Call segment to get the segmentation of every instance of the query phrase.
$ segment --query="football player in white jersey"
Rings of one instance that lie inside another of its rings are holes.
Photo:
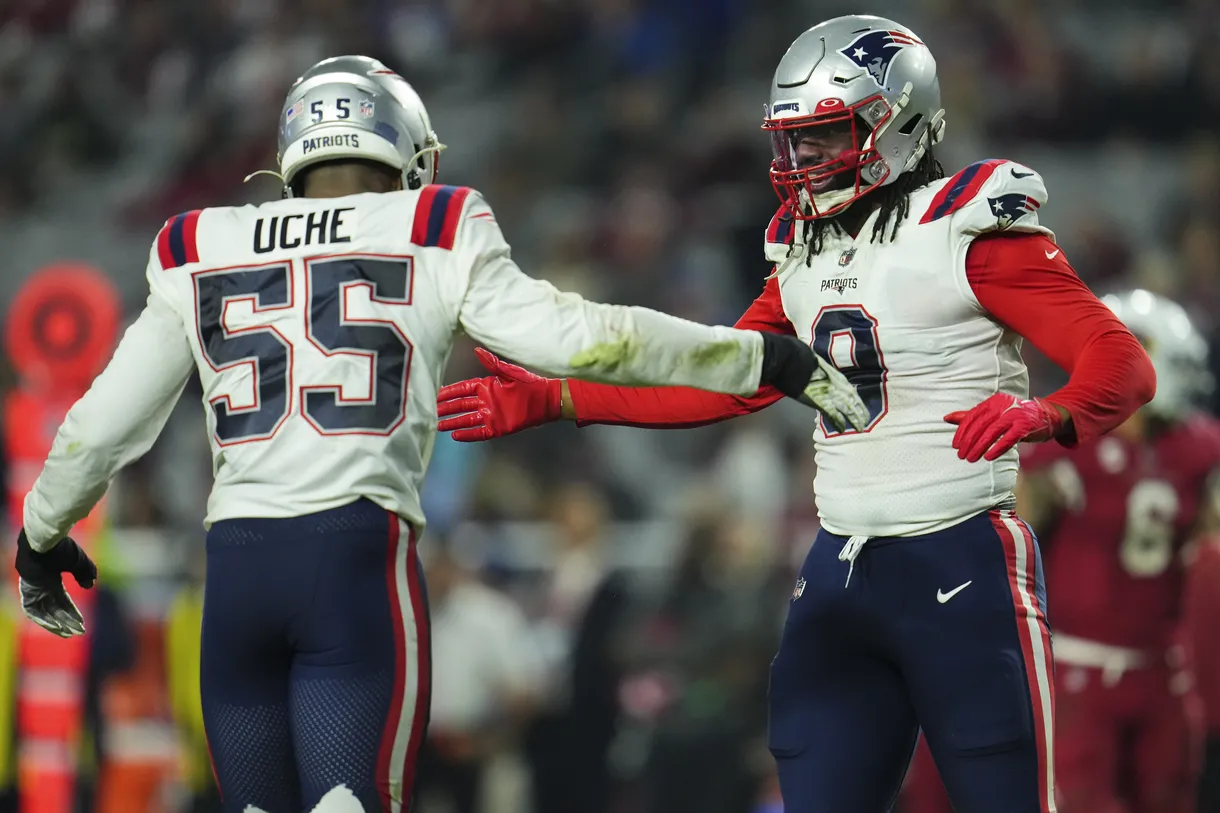
[[[290,89],[279,122],[279,161],[286,199],[258,206],[212,208],[176,215],[165,224],[149,253],[147,305],[92,388],[69,412],[25,507],[17,559],[24,610],[33,620],[61,636],[83,633],[83,621],[61,583],[65,571],[87,588],[97,571],[67,533],[94,506],[117,471],[152,446],[192,371],[200,372],[216,477],[210,503],[201,682],[204,719],[225,810],[298,811],[356,798],[366,811],[410,809],[415,761],[429,707],[428,620],[415,542],[424,525],[418,492],[435,439],[437,388],[457,330],[550,373],[652,385],[675,382],[743,395],[770,384],[817,408],[838,427],[865,426],[868,410],[841,374],[795,337],[699,325],[644,309],[589,303],[521,273],[487,203],[474,190],[433,185],[439,144],[420,99],[406,82],[375,59],[340,56],[312,67]],[[545,409],[563,409],[558,390],[544,393]]]
[[[798,36],[777,67],[763,123],[775,150],[770,175],[782,203],[766,232],[765,252],[775,268],[738,326],[798,335],[841,369],[870,407],[867,427],[842,431],[821,421],[814,432],[817,472],[814,487],[822,528],[802,569],[771,675],[769,734],[786,809],[795,813],[881,813],[890,809],[922,727],[957,810],[1023,813],[1054,811],[1052,658],[1035,537],[1013,511],[1018,442],[1055,441],[1072,446],[1116,427],[1154,394],[1155,379],[1150,361],[1136,339],[1075,275],[1050,231],[1037,221],[1047,190],[1035,170],[1008,160],[982,160],[946,179],[931,150],[945,132],[935,61],[920,37],[891,19],[854,15],[823,22]],[[780,398],[772,389],[742,398],[675,388],[648,390],[546,380],[484,354],[493,376],[444,388],[441,426],[460,440],[484,440],[554,419],[655,427],[697,426],[762,409]],[[1070,383],[1044,398],[1029,398],[1022,336],[1070,373]],[[548,387],[563,392],[561,416],[530,408]]]

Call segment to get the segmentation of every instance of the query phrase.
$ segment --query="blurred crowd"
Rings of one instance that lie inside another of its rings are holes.
[[[140,305],[148,244],[164,219],[186,209],[275,198],[276,180],[248,173],[275,166],[275,126],[283,94],[302,69],[329,54],[368,53],[399,71],[420,90],[443,143],[442,180],[483,190],[525,270],[597,299],[651,306],[708,323],[731,323],[762,287],[762,232],[777,203],[767,180],[768,141],[758,129],[773,67],[795,35],[825,18],[865,9],[845,0],[6,0],[0,7],[0,237],[5,256],[0,295],[10,296],[41,264],[84,258],[111,275],[132,313]],[[816,530],[808,421],[784,404],[726,425],[673,433],[553,425],[483,447],[438,440],[424,498],[431,526],[424,543],[433,600],[436,693],[424,771],[430,810],[752,812],[774,800],[764,736],[766,676],[795,567]],[[1044,173],[1052,200],[1040,213],[1083,278],[1099,292],[1139,285],[1181,300],[1210,337],[1220,335],[1220,63],[1209,57],[1220,23],[1211,0],[876,0],[866,10],[896,18],[920,33],[938,59],[949,130],[939,156],[949,172],[989,155],[1024,161]],[[160,443],[112,492],[114,600],[108,671],[128,681],[127,694],[98,687],[100,709],[143,722],[123,728],[118,753],[181,753],[171,791],[144,791],[148,811],[184,809],[193,786],[196,810],[208,810],[208,770],[194,759],[188,635],[197,606],[199,523],[211,475],[194,384]],[[458,343],[447,380],[479,373],[469,343]],[[1031,353],[1036,393],[1053,387],[1059,373]],[[177,740],[152,723],[171,719],[180,724]]]

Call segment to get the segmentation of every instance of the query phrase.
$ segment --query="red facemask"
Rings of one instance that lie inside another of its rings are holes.
[[[810,220],[829,217],[842,211],[888,177],[889,171],[882,163],[883,174],[875,181],[865,181],[863,172],[882,158],[874,146],[864,146],[872,132],[857,114],[859,110],[881,99],[875,95],[850,106],[844,105],[841,100],[830,98],[820,101],[812,115],[778,119],[768,116],[761,128],[771,133],[773,152],[770,179],[781,201],[791,209],[796,220]],[[848,146],[832,158],[800,167],[796,148],[807,131],[814,136],[821,131],[838,137],[849,133]],[[876,125],[882,127],[892,114],[888,112]]]

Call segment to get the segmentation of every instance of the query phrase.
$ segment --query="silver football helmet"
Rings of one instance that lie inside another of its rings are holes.
[[[926,45],[909,29],[893,21],[875,16],[852,15],[832,19],[807,30],[792,43],[776,70],[762,128],[772,134],[773,156],[771,180],[782,201],[791,203],[796,217],[805,220],[833,216],[874,188],[894,182],[900,174],[914,168],[930,146],[942,139],[945,125],[935,61]],[[853,147],[834,159],[805,167],[799,166],[796,151],[803,131],[820,127],[850,128]],[[844,173],[852,173],[855,182],[844,184]]]
[[[1185,310],[1177,303],[1142,289],[1103,296],[1103,301],[1144,345],[1152,361],[1157,379],[1155,396],[1146,408],[1162,417],[1173,420],[1179,419],[1194,408],[1200,407],[1213,390],[1214,381],[1208,365],[1208,346],[1206,340],[1194,326]]]
[[[428,113],[417,93],[404,79],[377,60],[363,56],[341,56],[323,60],[306,71],[291,87],[281,112],[278,135],[279,174],[284,182],[286,195],[290,195],[295,177],[306,167],[326,160],[359,158],[377,162],[402,171],[404,188],[413,189],[435,181],[440,151],[444,148],[433,131]]]

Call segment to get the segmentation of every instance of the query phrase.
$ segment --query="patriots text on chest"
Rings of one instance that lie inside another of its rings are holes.
[[[279,249],[292,249],[304,246],[351,242],[351,237],[345,228],[343,217],[345,213],[353,211],[352,207],[321,210],[304,214],[288,214],[256,219],[254,224],[253,247],[255,253],[266,253]]]

